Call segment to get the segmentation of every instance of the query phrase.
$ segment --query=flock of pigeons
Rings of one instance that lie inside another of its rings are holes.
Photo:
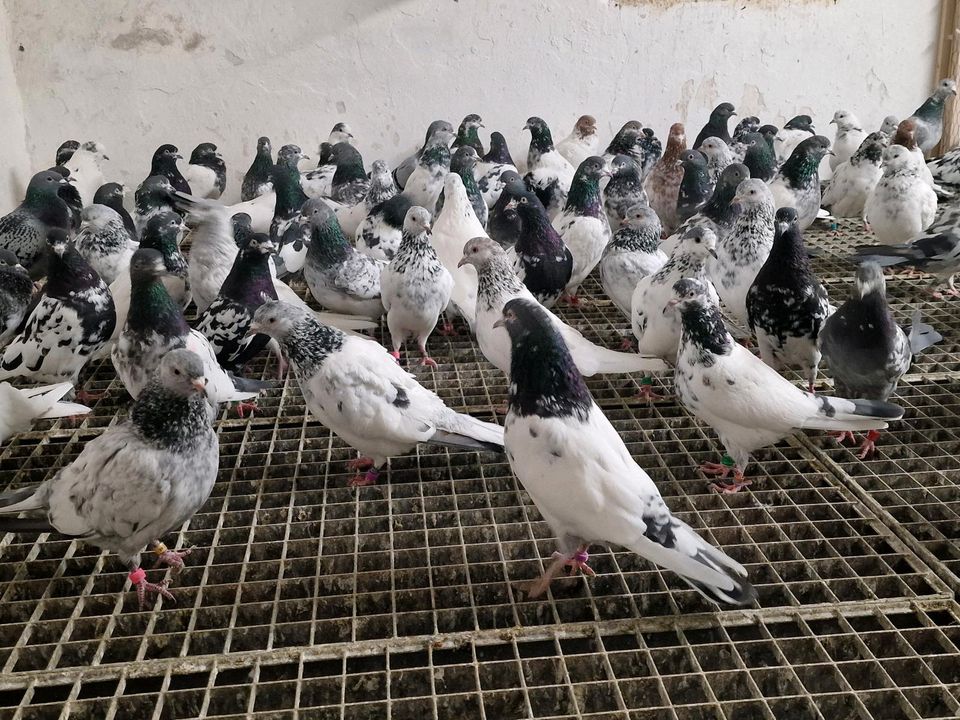
[[[689,150],[683,124],[671,126],[665,149],[650,128],[628,121],[601,152],[595,118],[584,115],[558,144],[543,119],[529,117],[530,144],[522,174],[498,131],[482,146],[479,115],[467,115],[456,131],[446,120],[431,123],[420,148],[392,170],[379,159],[368,170],[347,124],[336,124],[314,170],[301,171],[302,149],[285,144],[274,157],[270,139],[261,137],[237,206],[220,203],[227,172],[215,144],[199,144],[185,165],[175,146],[161,145],[128,213],[121,185],[104,182],[101,144],[64,142],[53,166],[32,177],[22,204],[0,220],[0,379],[32,383],[28,389],[0,383],[0,442],[29,427],[34,418],[79,415],[86,407],[65,401],[89,360],[108,355],[133,402],[127,418],[88,443],[78,458],[42,485],[0,493],[0,529],[58,531],[117,553],[143,606],[152,593],[172,598],[166,582],[150,583],[140,565],[148,546],[162,563],[181,568],[186,552],[166,548],[159,540],[197,512],[211,493],[220,460],[213,421],[220,403],[237,402],[237,413],[255,412],[257,395],[272,381],[242,376],[247,363],[262,352],[275,355],[280,378],[291,368],[311,413],[358,452],[352,486],[373,485],[387,460],[427,442],[505,455],[559,541],[559,552],[528,593],[537,598],[562,571],[590,573],[588,547],[593,541],[619,544],[678,574],[685,582],[719,604],[750,604],[756,596],[743,568],[675,517],[586,389],[584,375],[638,372],[646,400],[655,399],[650,373],[673,366],[676,391],[685,408],[714,429],[726,451],[723,461],[702,466],[720,492],[735,492],[745,485],[751,453],[802,429],[827,430],[842,439],[866,430],[861,456],[871,453],[879,431],[904,412],[887,401],[915,354],[940,338],[918,318],[907,332],[896,325],[887,302],[882,264],[902,264],[951,279],[960,255],[956,210],[947,204],[937,220],[938,198],[960,185],[960,149],[927,164],[923,155],[940,141],[945,101],[957,91],[946,79],[911,117],[868,134],[850,111],[837,111],[835,142],[816,134],[810,116],[797,116],[780,129],[746,116],[729,132],[734,106],[719,104]],[[427,345],[442,316],[444,334],[466,325],[486,358],[509,378],[509,399],[503,426],[456,412],[400,366],[401,349],[411,340],[425,365],[435,365]],[[864,246],[850,299],[836,309],[812,271],[802,234],[827,208],[837,216],[864,218],[884,245]],[[633,336],[619,351],[597,346],[549,310],[558,302],[579,303],[578,288],[596,268],[609,301],[629,319]],[[827,362],[839,397],[812,393],[822,358]],[[726,319],[753,332],[760,357],[732,338]],[[383,319],[390,333],[390,350],[361,334]],[[302,277],[321,312],[307,305],[285,280]],[[803,390],[779,374],[797,368],[809,383]],[[834,173],[824,194],[818,170],[826,157]]]

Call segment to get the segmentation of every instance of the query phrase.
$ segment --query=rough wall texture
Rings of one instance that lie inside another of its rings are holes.
[[[2,143],[0,153],[0,211],[4,212],[12,208],[21,198],[29,177],[31,164],[26,148],[24,117],[23,108],[14,72],[13,54],[18,52],[17,44],[13,40],[13,34],[7,11],[4,5],[0,3],[0,104],[0,138]]]
[[[526,136],[519,131],[528,115],[541,115],[564,137],[581,112],[596,114],[605,136],[629,118],[638,118],[664,135],[672,121],[686,121],[695,135],[716,102],[731,100],[739,110],[776,123],[802,111],[814,116],[822,130],[840,106],[854,111],[872,130],[886,114],[907,115],[932,88],[939,0],[719,0],[693,3],[680,0],[528,0],[371,0],[265,3],[255,0],[182,0],[172,3],[109,0],[65,6],[58,0],[5,0],[11,22],[11,49],[26,118],[28,149],[33,168],[48,165],[58,144],[66,138],[103,140],[111,158],[108,175],[134,185],[144,178],[155,146],[172,141],[186,154],[201,140],[218,143],[229,165],[228,198],[235,197],[259,135],[268,134],[276,145],[295,141],[311,154],[337,120],[349,121],[368,162],[380,157],[394,162],[416,145],[429,121],[441,116],[456,123],[465,113],[480,112],[489,128],[503,131],[518,161],[525,155]]]

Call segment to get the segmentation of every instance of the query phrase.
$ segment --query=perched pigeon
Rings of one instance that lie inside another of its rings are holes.
[[[418,165],[408,177],[402,193],[415,205],[427,208],[434,208],[443,189],[445,177],[450,170],[451,156],[449,146],[453,133],[441,129],[432,134],[419,156]]]
[[[572,256],[573,262],[570,279],[564,290],[571,300],[575,301],[580,284],[592,271],[598,263],[604,249],[613,235],[601,202],[600,179],[611,175],[605,168],[602,158],[595,156],[584,161],[577,170],[570,188],[564,209],[553,221],[553,225]]]
[[[725,102],[716,106],[712,112],[707,123],[701,130],[692,146],[694,149],[698,149],[705,140],[710,137],[715,137],[730,145],[732,141],[728,128],[729,117],[736,115],[734,106],[730,103]]]
[[[345,235],[349,238],[358,238],[359,229],[373,209],[399,193],[389,168],[383,160],[376,160],[372,166],[366,194],[362,200],[354,205],[341,207],[336,209],[337,218]]]
[[[474,168],[474,175],[479,189],[488,208],[492,208],[499,198],[505,184],[504,173],[517,173],[516,165],[510,154],[505,140],[502,134],[498,132],[492,132],[490,139],[490,147],[488,152]]]
[[[886,427],[886,421],[900,419],[904,409],[888,403],[869,400],[850,400],[811,394],[798,388],[734,340],[725,328],[719,309],[703,282],[686,277],[676,284],[670,304],[682,317],[683,330],[675,377],[675,387],[684,406],[717,433],[729,459],[719,463],[705,463],[701,469],[704,474],[725,478],[734,473],[733,483],[716,483],[713,488],[726,493],[734,492],[751,483],[743,478],[754,451],[773,444],[803,429],[836,430],[866,430]]]
[[[119,275],[127,270],[130,258],[137,247],[137,243],[132,240],[125,227],[121,216],[106,205],[92,204],[83,209],[81,226],[74,240],[77,250],[107,284],[111,284]]]
[[[138,236],[142,236],[147,225],[154,216],[167,212],[175,212],[174,201],[174,189],[164,176],[152,176],[143,182],[135,193],[135,204],[133,218],[137,230]]]
[[[960,230],[957,216],[944,212],[944,217],[939,219],[924,232],[910,239],[907,243],[900,245],[865,245],[857,247],[857,262],[872,261],[884,266],[902,266],[933,274],[935,278],[931,290],[935,298],[941,298],[941,293],[935,288],[944,282],[948,283],[948,294],[954,296],[960,295],[960,291],[954,287],[954,275],[960,271]]]
[[[683,123],[674,123],[671,127],[665,152],[659,161],[655,164],[645,182],[645,186],[650,205],[657,213],[663,225],[663,230],[667,235],[672,234],[680,222],[677,217],[677,204],[680,185],[684,175],[684,170],[681,162],[683,153],[686,149],[686,138]]]
[[[332,181],[337,167],[333,160],[333,145],[328,142],[322,142],[318,149],[318,164],[316,169],[301,173],[300,185],[303,191],[309,198],[329,198],[332,192]]]
[[[707,170],[711,184],[715,185],[718,181],[721,174],[725,168],[734,162],[734,159],[728,144],[719,138],[713,137],[709,137],[702,142],[699,149],[707,158]]]
[[[301,214],[301,210],[308,199],[300,184],[300,175],[296,165],[304,156],[299,147],[294,145],[284,145],[278,153],[278,161],[271,174],[276,200],[269,232],[270,240],[280,248],[279,255],[282,267],[282,274],[295,273],[301,270],[305,262],[309,240],[306,218]]]
[[[808,115],[799,115],[790,119],[777,134],[774,144],[778,160],[781,164],[788,159],[798,145],[816,134],[812,118]]]
[[[639,204],[648,206],[648,198],[643,186],[643,181],[640,166],[628,155],[618,155],[610,162],[611,176],[603,192],[604,200],[604,208],[611,231],[618,228],[629,210]]]
[[[474,326],[476,312],[477,278],[473,268],[458,266],[464,243],[471,238],[484,235],[484,229],[477,219],[460,178],[456,173],[449,173],[444,180],[444,193],[446,200],[443,210],[433,222],[431,241],[441,262],[454,279],[450,307],[465,320],[472,331]],[[450,334],[454,329],[449,319],[444,328],[444,333]]]
[[[161,176],[166,178],[175,191],[191,194],[191,188],[177,166],[177,160],[183,159],[175,145],[165,144],[157,148],[153,156],[150,172],[147,177]]]
[[[351,207],[363,201],[369,188],[369,182],[361,154],[351,143],[342,142],[332,146],[331,158],[337,167],[332,179],[330,198],[336,202]]]
[[[605,163],[609,164],[617,155],[626,155],[632,158],[640,165],[643,160],[643,153],[640,143],[643,131],[642,123],[636,120],[632,120],[625,123],[615,135],[605,150],[602,157]]]
[[[350,485],[369,485],[375,483],[382,467],[390,457],[407,453],[421,442],[431,442],[477,450],[495,450],[502,447],[502,427],[450,410],[437,395],[421,386],[412,375],[403,370],[381,345],[322,324],[307,311],[279,302],[267,302],[257,310],[250,330],[270,335],[277,340],[295,373],[308,408],[324,425],[362,455],[353,466],[367,469],[365,474],[355,477]]]
[[[54,229],[48,233],[49,254],[47,281],[40,296],[36,299],[22,328],[7,344],[0,357],[0,380],[18,377],[45,383],[69,382],[76,386],[80,371],[87,362],[110,338],[115,326],[116,316],[114,301],[106,284],[70,243],[64,230]]]
[[[557,150],[573,167],[577,167],[590,156],[596,155],[599,148],[599,137],[597,133],[597,121],[592,115],[583,115],[576,122],[570,134],[556,145]]]
[[[507,375],[510,371],[510,339],[505,330],[495,327],[495,322],[501,318],[504,306],[513,299],[520,298],[540,308],[567,343],[578,371],[584,375],[648,371],[665,369],[666,365],[658,359],[631,353],[619,352],[598,346],[583,337],[581,333],[541,306],[515,274],[504,251],[489,238],[473,238],[465,245],[460,263],[472,265],[477,271],[479,278],[476,333],[479,346],[486,359]]]
[[[873,191],[882,175],[881,163],[885,146],[880,141],[867,137],[848,161],[836,166],[832,179],[821,200],[822,207],[827,208],[835,217],[862,217],[867,199]]]
[[[601,282],[605,293],[628,320],[631,316],[631,302],[633,293],[639,280],[656,272],[667,262],[668,257],[659,247],[662,227],[657,214],[646,205],[640,204],[628,209],[622,224],[604,250],[599,265]]]
[[[79,416],[90,412],[90,408],[76,403],[60,402],[63,397],[74,388],[70,382],[20,389],[16,388],[3,381],[0,385],[0,446],[15,434],[29,431],[35,420]],[[2,530],[2,521],[0,521],[0,530]],[[3,502],[0,494],[0,505]]]
[[[698,150],[686,150],[681,155],[681,161],[683,169],[683,178],[679,187],[676,211],[677,222],[682,223],[695,214],[711,196],[713,189],[707,168],[706,157]]]
[[[455,151],[460,148],[469,147],[473,149],[478,157],[484,156],[484,150],[478,134],[478,128],[484,128],[481,116],[475,114],[469,114],[463,118],[451,146],[451,151]]]
[[[651,128],[643,128],[641,137],[637,140],[641,153],[641,157],[639,162],[641,169],[641,174],[644,179],[648,176],[654,166],[659,160],[663,153],[663,148],[662,144]]]
[[[559,541],[559,551],[543,575],[527,589],[531,599],[544,594],[552,581],[567,566],[591,576],[594,572],[587,563],[589,545],[598,541],[622,546],[678,574],[681,579],[712,602],[736,605],[751,604],[757,596],[742,566],[706,542],[689,527],[671,514],[652,479],[634,460],[620,436],[592,398],[560,334],[541,308],[524,299],[514,299],[507,304],[497,324],[507,329],[512,347],[509,406],[504,429],[504,445],[512,469]]]
[[[60,166],[64,165],[72,156],[80,146],[79,142],[75,140],[66,140],[58,148],[56,154],[55,165]]]
[[[107,206],[113,210],[120,216],[129,235],[132,240],[137,241],[139,234],[133,219],[122,203],[126,194],[126,190],[124,186],[118,183],[107,183],[99,187],[94,196],[93,203]]]
[[[534,192],[527,192],[520,195],[517,201],[517,211],[521,221],[521,232],[513,249],[516,273],[537,300],[547,308],[552,307],[563,293],[571,278],[573,266],[573,256],[550,221],[546,210]]]
[[[513,247],[517,241],[521,231],[521,221],[516,209],[517,200],[526,189],[521,177],[515,171],[505,171],[501,177],[501,181],[503,185],[501,193],[490,210],[486,229],[489,236],[497,242],[505,249]]]
[[[835,171],[839,165],[850,160],[852,156],[860,147],[866,135],[858,118],[847,110],[839,110],[834,113],[833,119],[829,122],[837,125],[836,136],[832,146],[834,154],[829,161],[830,168]]]
[[[69,177],[80,195],[82,206],[86,206],[94,203],[94,196],[98,188],[103,184],[104,178],[102,167],[102,162],[109,159],[106,154],[105,149],[101,144],[94,141],[88,141],[79,146],[67,161],[61,164],[69,171]]]
[[[937,198],[934,191],[924,178],[911,151],[900,145],[892,145],[884,151],[881,177],[866,202],[864,214],[878,240],[884,244],[894,244],[906,242],[930,226],[934,219],[937,206]]]
[[[825,323],[819,335],[820,348],[833,378],[836,393],[842,396],[886,401],[895,390],[900,377],[910,368],[913,356],[943,339],[931,327],[920,322],[919,309],[915,313],[909,335],[897,325],[887,301],[883,271],[878,263],[866,262],[858,266],[852,295]],[[871,429],[861,446],[860,459],[871,455],[880,433]],[[842,433],[839,439],[844,440],[848,433]]]
[[[426,342],[436,326],[439,316],[450,302],[454,282],[453,277],[440,261],[430,241],[430,213],[424,208],[413,206],[408,211],[405,218],[401,243],[397,253],[381,274],[381,295],[393,349],[390,354],[399,360],[400,349],[407,337],[415,338],[424,365],[437,366],[426,350]],[[462,149],[474,151],[468,146]]]
[[[932,94],[915,112],[911,117],[917,123],[916,136],[917,143],[924,154],[928,152],[938,144],[942,135],[945,104],[948,98],[957,94],[957,82],[952,79],[942,79]]]
[[[744,141],[748,146],[744,154],[743,164],[748,167],[751,177],[768,183],[775,176],[779,166],[774,147],[774,139],[778,131],[776,127],[769,125],[761,127],[759,132],[746,135]]]
[[[528,119],[523,129],[531,131],[531,139],[527,159],[527,172],[523,179],[527,186],[535,193],[551,218],[555,216],[564,208],[569,190],[575,174],[575,167],[561,155],[554,147],[550,130],[546,123],[540,118],[533,116]]]
[[[740,212],[740,208],[733,200],[739,186],[745,180],[750,178],[746,166],[735,163],[725,168],[709,199],[701,206],[699,211],[686,220],[675,233],[663,241],[662,249],[669,255],[685,230],[696,225],[705,225],[716,233],[718,244],[730,233]]]
[[[192,152],[185,177],[195,196],[207,199],[219,199],[226,187],[226,167],[224,161],[215,144],[211,143],[200,143]]]
[[[158,374],[131,409],[128,418],[86,443],[78,458],[38,487],[29,487],[0,495],[0,514],[11,516],[22,512],[45,515],[44,519],[28,520],[0,518],[0,528],[52,530],[115,553],[130,571],[128,576],[137,593],[141,610],[145,607],[147,593],[157,593],[172,600],[166,581],[155,584],[148,582],[139,557],[146,545],[153,545],[160,562],[181,569],[186,551],[171,551],[158,542],[162,536],[177,529],[200,509],[212,492],[219,465],[219,445],[204,403],[204,369],[198,357],[186,351],[175,351],[164,358]]]
[[[394,170],[393,175],[398,187],[405,190],[409,178],[417,168],[423,152],[432,144],[436,145],[442,141],[447,147],[455,136],[453,128],[449,122],[442,120],[436,120],[431,123],[426,132],[423,145],[413,154],[400,163]]]
[[[759,132],[761,125],[759,118],[755,116],[744,116],[737,124],[732,135],[732,139],[729,145],[733,161],[742,163],[748,146],[748,141],[747,139],[750,134]]]
[[[407,211],[412,205],[410,200],[401,193],[372,207],[357,229],[356,246],[359,251],[376,260],[387,264],[394,256],[401,242],[403,222]]]
[[[19,262],[17,256],[8,250],[0,249],[0,348],[4,347],[18,330],[28,310],[33,292],[33,283],[27,271]]]
[[[755,335],[762,360],[776,371],[788,366],[798,368],[807,381],[812,393],[821,357],[817,344],[819,332],[831,311],[826,291],[813,273],[799,226],[797,213],[792,207],[780,207],[775,215],[775,236],[767,260],[761,268],[747,294],[746,303],[749,326]]]
[[[258,139],[256,155],[242,182],[241,198],[244,202],[249,201],[266,193],[272,188],[270,176],[274,165],[272,155],[272,146],[269,138],[264,136]]]
[[[829,149],[829,140],[822,136],[814,135],[800,142],[780,168],[770,185],[776,208],[791,207],[797,210],[800,231],[806,230],[816,220],[821,201],[821,190],[818,169],[823,157],[833,152]]]
[[[187,223],[191,228],[191,244],[189,256],[189,282],[193,300],[199,312],[203,312],[217,296],[224,280],[230,271],[237,253],[237,247],[234,241],[234,226],[228,209],[216,200],[207,200],[177,193],[176,202],[187,210]]]
[[[463,146],[456,151],[451,159],[450,172],[455,173],[460,177],[475,214],[481,225],[486,226],[489,211],[481,191],[476,181],[474,172],[478,159],[475,151],[469,146]],[[444,195],[442,190],[436,203],[436,214],[439,215],[442,210],[444,202]]]
[[[47,256],[47,236],[51,229],[69,230],[70,224],[70,212],[66,204],[58,195],[59,188],[68,182],[59,172],[44,171],[34,175],[30,181],[23,202],[14,210],[0,218],[0,249],[9,251],[16,255],[22,265],[36,278],[43,277]]]

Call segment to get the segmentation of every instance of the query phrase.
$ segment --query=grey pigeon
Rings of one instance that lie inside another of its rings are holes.
[[[506,141],[502,134],[498,132],[492,132],[490,139],[490,148],[474,168],[474,173],[477,185],[488,208],[492,208],[500,197],[505,183],[504,174],[508,172],[517,173],[517,168],[507,146]]]
[[[17,208],[0,218],[0,248],[14,253],[22,265],[29,270],[34,278],[42,277],[45,267],[48,231],[55,228],[67,231],[70,227],[70,210],[59,195],[59,189],[67,184],[66,178],[58,172],[44,171],[34,175],[28,185],[24,200]]]
[[[106,205],[92,204],[83,209],[80,229],[74,239],[74,243],[78,251],[107,284],[111,284],[121,273],[127,270],[130,258],[137,247],[137,243],[131,238],[120,215]]]
[[[27,271],[19,262],[17,256],[8,250],[0,249],[0,348],[6,345],[18,330],[25,316],[30,303],[33,291],[33,283]]]
[[[373,209],[381,205],[398,194],[398,189],[394,181],[389,168],[383,160],[376,160],[372,165],[366,193],[363,199],[354,205],[338,207],[335,211],[339,222],[344,233],[348,238],[359,239],[361,233],[360,228]]]
[[[410,176],[416,169],[424,150],[431,144],[431,140],[443,136],[448,146],[455,135],[453,127],[449,122],[442,120],[435,120],[428,126],[422,146],[414,153],[401,162],[394,170],[393,175],[398,187],[404,190]]]
[[[615,231],[620,225],[629,210],[638,204],[647,205],[648,199],[644,187],[641,169],[634,159],[626,155],[616,155],[610,163],[610,178],[603,191],[604,207],[610,228]]]
[[[955,80],[948,78],[940,81],[937,87],[930,97],[919,107],[911,117],[916,121],[916,141],[922,151],[926,153],[933,149],[939,142],[943,132],[943,119],[946,100],[957,93],[957,84]]]
[[[215,144],[205,142],[196,146],[191,155],[185,176],[194,196],[207,199],[219,199],[226,187],[226,168],[225,163]]]
[[[271,140],[265,136],[258,139],[255,157],[242,182],[241,198],[244,203],[268,192],[272,186],[270,178],[273,166]]]
[[[707,170],[711,183],[715,185],[718,181],[723,170],[728,166],[734,162],[734,158],[728,145],[721,139],[714,137],[709,137],[700,145],[699,150],[707,157]]]
[[[711,113],[707,123],[698,134],[692,147],[697,150],[705,139],[712,137],[716,137],[728,144],[732,141],[728,128],[728,124],[730,116],[736,116],[735,108],[731,103],[725,102],[716,106]]]
[[[451,155],[449,147],[453,134],[442,127],[432,133],[419,155],[417,166],[407,178],[403,188],[403,194],[415,205],[427,208],[434,208],[443,189],[445,177],[450,169]]]
[[[804,231],[816,220],[821,201],[821,189],[818,168],[824,156],[832,153],[829,140],[822,136],[814,135],[800,142],[780,168],[777,174],[769,184],[777,208],[792,207],[797,211],[800,230]]]

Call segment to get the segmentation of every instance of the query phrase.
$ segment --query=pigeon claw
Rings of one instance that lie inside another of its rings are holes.
[[[421,360],[421,365],[426,366],[437,368],[438,364],[434,359],[429,356],[424,356]]]
[[[77,391],[75,395],[76,400],[81,403],[91,403],[102,399],[106,397],[108,393],[106,390],[99,393],[92,392],[82,389]]]
[[[445,336],[456,336],[458,333],[455,326],[452,322],[446,321],[441,327],[439,331],[438,331],[440,335]]]
[[[623,351],[636,351],[636,347],[634,339],[625,336],[621,342],[620,349]]]
[[[856,455],[859,459],[864,460],[872,456],[876,451],[876,441],[880,436],[880,432],[871,429],[866,435],[860,447],[860,452]]]
[[[155,567],[159,567],[163,565],[170,567],[175,574],[179,574],[183,569],[185,565],[183,559],[191,554],[193,548],[188,548],[181,550],[170,550],[162,543],[158,543],[153,551],[157,556]]]
[[[374,459],[366,456],[361,456],[357,458],[347,462],[348,469],[356,471],[366,471],[373,467],[374,463]]]
[[[251,418],[254,414],[259,408],[255,402],[242,401],[237,403],[236,408],[237,415],[241,418],[245,418],[248,412]]]
[[[842,445],[848,439],[852,442],[857,441],[852,431],[836,431],[834,432],[829,432],[828,435],[836,440],[838,444]]]
[[[388,354],[391,355],[398,364],[400,363],[400,352],[397,350],[392,350],[394,351],[389,351]]]
[[[651,405],[656,401],[663,400],[667,397],[656,393],[653,388],[652,384],[642,384],[635,397],[635,401],[644,402]]]
[[[733,473],[733,481],[728,483],[722,482],[714,482],[710,484],[711,490],[724,494],[732,494],[751,484],[752,480],[745,480],[741,469],[732,464],[707,462],[701,465],[701,472],[707,476],[725,479]]]
[[[379,471],[375,468],[370,467],[365,473],[354,476],[348,483],[348,487],[362,487],[375,485],[377,482]]]

